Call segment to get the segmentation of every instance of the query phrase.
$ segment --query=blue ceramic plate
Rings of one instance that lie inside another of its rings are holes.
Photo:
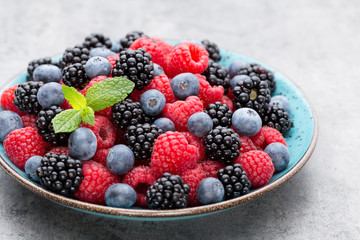
[[[275,78],[277,85],[275,95],[283,95],[289,99],[291,106],[291,117],[294,122],[294,127],[285,135],[289,150],[291,154],[291,159],[288,167],[284,170],[274,174],[270,181],[266,186],[252,191],[247,195],[234,199],[225,201],[215,204],[191,208],[175,210],[160,210],[162,211],[143,209],[129,209],[115,208],[86,203],[81,201],[64,197],[44,189],[40,185],[29,180],[25,173],[16,167],[8,158],[5,152],[2,144],[0,144],[0,164],[4,170],[25,186],[37,193],[55,202],[71,208],[93,214],[124,219],[139,220],[169,220],[182,219],[214,213],[230,209],[255,198],[277,187],[287,180],[302,168],[310,157],[315,147],[318,135],[318,122],[313,108],[299,88],[293,82],[283,75],[270,67],[255,60],[231,51],[221,49],[222,59],[220,63],[224,66],[228,68],[233,61],[238,60],[250,63],[256,62],[275,72]],[[4,88],[26,81],[26,73],[22,73],[9,82]],[[60,56],[55,57],[57,60]]]

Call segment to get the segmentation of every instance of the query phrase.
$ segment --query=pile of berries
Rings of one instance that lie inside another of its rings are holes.
[[[284,136],[294,125],[289,115],[290,107],[289,102],[284,96],[273,96],[276,89],[276,79],[273,73],[257,63],[246,64],[236,61],[228,68],[222,65],[219,47],[211,41],[183,41],[173,46],[159,38],[151,37],[139,31],[133,31],[114,42],[102,34],[90,34],[82,43],[66,49],[58,62],[43,58],[29,62],[27,81],[6,89],[1,96],[1,105],[5,110],[0,112],[0,139],[10,160],[20,169],[25,171],[29,178],[55,193],[92,203],[125,208],[135,206],[154,209],[175,209],[214,203],[242,196],[267,184],[274,173],[286,169],[291,159]],[[83,96],[94,95],[94,89],[109,78],[126,78],[133,86],[133,90],[119,102],[101,107],[93,103],[86,110],[94,115],[93,120],[85,120],[73,131],[56,131],[55,120],[58,115],[70,110],[77,112],[82,103],[73,104],[64,89],[72,89],[74,95]]]

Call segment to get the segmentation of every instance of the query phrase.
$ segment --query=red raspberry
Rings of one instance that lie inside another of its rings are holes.
[[[223,163],[217,161],[207,160],[205,161],[204,161],[199,164],[204,171],[205,171],[206,175],[206,177],[212,177],[217,178],[217,173],[219,169],[225,168],[226,165]]]
[[[129,185],[134,188],[137,194],[136,205],[140,206],[141,207],[147,207],[146,194],[145,196],[146,192],[150,187],[150,186],[154,184],[156,180],[154,177],[150,167],[146,166],[137,166],[125,175],[123,182]]]
[[[199,138],[189,132],[180,132],[181,134],[185,136],[186,139],[190,145],[194,145],[199,151],[199,154],[197,158],[197,162],[201,162],[204,159],[205,155],[205,147],[203,142],[202,139]]]
[[[181,133],[169,131],[159,136],[154,145],[151,160],[151,168],[154,173],[155,177],[160,177],[163,173],[168,172],[174,174],[180,174],[187,169],[191,169],[195,167],[198,156],[198,149],[194,146],[189,144],[185,137]]]
[[[195,96],[190,96],[184,101],[177,101],[173,103],[167,103],[162,113],[163,113],[163,117],[166,117],[173,121],[177,131],[188,131],[187,126],[188,119],[189,119],[191,115],[197,112],[202,112],[203,110],[203,104],[199,98]]]
[[[200,205],[200,203],[197,197],[197,188],[202,179],[206,178],[206,174],[204,170],[198,165],[193,169],[189,169],[185,171],[181,174],[181,176],[184,182],[189,185],[190,189],[189,195],[188,193],[189,199],[188,206],[196,206]]]
[[[69,101],[65,99],[64,103],[60,106],[63,110],[72,109],[72,107],[69,102]]]
[[[263,186],[268,183],[274,172],[274,167],[271,159],[268,154],[262,151],[258,150],[253,150],[255,151],[250,151],[243,154],[235,160],[235,163],[238,163],[242,165],[243,169],[247,174],[253,188],[258,188]]]
[[[84,178],[79,187],[77,191],[74,195],[79,200],[91,203],[98,204],[105,204],[105,193],[108,187],[116,183],[121,183],[120,179],[117,175],[113,174],[105,167],[101,164],[91,160],[87,160],[89,161],[84,161],[82,168]]]
[[[9,133],[5,139],[3,143],[4,148],[11,161],[20,169],[23,170],[26,162],[30,157],[37,155],[42,156],[46,153],[48,148],[50,147],[49,143],[46,143],[38,133],[37,130],[31,127],[27,127],[25,128],[17,129]]]
[[[103,149],[113,147],[115,144],[116,135],[116,131],[115,127],[111,121],[105,117],[99,115],[95,115],[95,125],[93,126],[85,123],[81,123],[79,127],[84,127],[88,128],[92,130],[96,136],[97,140],[97,149]]]
[[[26,114],[18,109],[14,104],[13,101],[15,97],[14,94],[14,92],[18,85],[14,85],[16,86],[13,86],[4,90],[1,96],[0,102],[1,106],[2,106],[8,110],[12,111],[20,115],[20,116]]]
[[[37,129],[36,124],[35,124],[38,118],[38,117],[39,116],[30,114],[26,114],[22,116],[21,116],[23,124],[24,129],[26,127],[31,127],[35,129]]]
[[[116,146],[118,144],[125,144],[126,146],[127,142],[125,138],[125,132],[119,128],[118,127],[114,128],[116,129],[116,138],[115,142]]]
[[[68,147],[53,147],[55,148],[51,148],[49,151],[49,153],[59,154],[68,155],[69,155],[69,151]]]
[[[111,65],[111,73],[109,77],[112,77],[112,73],[113,67],[116,63],[116,60],[120,57],[116,56],[110,56],[106,58],[110,63]]]
[[[209,104],[212,103],[219,101],[221,102],[223,100],[224,88],[221,86],[211,86],[209,82],[207,81],[205,76],[198,74],[195,75],[198,77],[200,86],[199,93],[198,95],[205,107]]]
[[[243,154],[250,151],[254,150],[258,150],[258,149],[254,144],[250,138],[246,136],[238,135],[240,136],[241,144],[240,153]]]
[[[129,48],[129,49],[136,50],[140,48],[141,48],[145,49],[147,53],[148,53],[152,56],[151,61],[154,63],[158,64],[163,67],[164,65],[165,67],[166,57],[163,52],[161,47],[159,47],[155,41],[150,38],[145,37],[141,37],[134,41]]]
[[[176,98],[174,94],[170,84],[170,80],[168,78],[165,74],[163,74],[153,78],[148,86],[144,87],[144,89],[140,91],[138,90],[134,90],[131,94],[131,99],[136,102],[139,102],[142,94],[146,91],[151,89],[155,89],[159,91],[164,94],[166,101],[166,103],[172,103],[176,101]]]
[[[188,42],[184,42],[174,47],[169,55],[167,66],[166,73],[171,78],[181,73],[189,72],[194,74],[198,73],[199,74],[203,73],[206,69],[208,65],[208,53],[206,49],[194,43]]]
[[[106,167],[107,165],[106,166],[106,161],[107,155],[111,148],[106,148],[108,149],[101,149],[97,150],[95,154],[92,159],[93,160],[97,162],[102,164],[102,165]]]
[[[229,108],[232,112],[234,109],[233,102],[228,96],[224,95],[221,102],[224,104],[228,105]]]
[[[167,57],[170,53],[174,47],[173,46],[173,45],[167,43],[160,38],[155,37],[151,37],[155,42],[156,40],[156,42],[158,46],[162,51],[164,56]]]
[[[265,126],[266,127],[262,127],[258,133],[254,136],[250,137],[254,144],[258,147],[262,149],[265,149],[267,145],[271,144],[272,143],[279,142],[287,146],[285,139],[282,135],[277,129]]]

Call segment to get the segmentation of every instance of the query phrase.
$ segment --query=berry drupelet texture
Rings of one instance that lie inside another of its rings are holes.
[[[209,59],[211,59],[216,62],[220,61],[221,59],[220,51],[219,48],[216,43],[212,42],[211,42],[208,40],[202,40],[201,42],[202,44],[205,48],[209,54]]]
[[[85,66],[80,63],[75,63],[64,68],[63,71],[63,83],[66,85],[71,87],[83,89],[90,81],[90,79],[86,74],[84,67]]]
[[[27,81],[30,81],[34,79],[32,77],[35,70],[38,66],[46,64],[51,64],[57,66],[59,65],[49,57],[44,57],[46,58],[42,58],[34,60],[30,62],[29,62],[27,70],[28,75],[27,76]]]
[[[152,63],[151,59],[151,55],[141,48],[135,50],[131,50],[121,51],[119,57],[116,61],[116,63],[113,68],[112,75],[113,77],[122,76],[134,82],[135,84],[135,89],[142,90],[145,86],[149,85],[151,80],[155,77],[153,61]]]
[[[218,126],[227,127],[231,127],[231,124],[233,112],[229,109],[228,105],[224,104],[220,102],[217,102],[207,105],[206,109],[206,113],[212,118],[213,122],[213,128],[217,127]]]
[[[158,126],[154,125],[150,125],[148,122],[144,124],[140,124],[134,125],[129,126],[125,135],[128,145],[134,153],[136,160],[141,160],[150,159],[155,141],[162,132],[162,131]]]
[[[139,123],[143,123],[145,120],[145,116],[142,108],[139,102],[133,102],[133,101],[129,99],[122,100],[124,101],[119,102],[112,106],[112,112],[111,117],[114,122],[120,129],[125,130],[126,130],[128,126],[133,125],[135,125]]]
[[[224,187],[225,191],[225,197],[228,199],[236,198],[246,194],[248,193],[251,186],[251,182],[249,180],[245,171],[243,171],[241,164],[235,163],[237,164],[227,166],[224,168],[219,170],[217,174],[218,179],[220,180]]]
[[[127,33],[125,37],[123,37],[119,40],[120,46],[119,52],[120,51],[125,50],[129,48],[133,42],[139,38],[144,37],[149,37],[141,31],[133,31],[128,33]]]
[[[146,198],[148,205],[151,209],[173,209],[186,208],[188,201],[188,194],[190,190],[189,186],[185,183],[179,175],[173,175],[169,173],[164,173],[162,177],[157,180],[150,188],[146,193]]]
[[[209,82],[211,86],[223,86],[225,93],[226,95],[230,86],[230,80],[228,72],[228,70],[224,67],[217,63],[212,60],[209,60],[207,69],[201,74],[205,76],[207,81]]]
[[[104,34],[98,33],[92,33],[92,34],[86,37],[85,40],[82,45],[87,48],[89,49],[102,47],[111,49],[110,48],[112,47],[112,43],[109,37],[102,35]]]
[[[204,139],[206,154],[209,159],[218,161],[223,162],[228,165],[232,164],[233,160],[237,158],[240,153],[239,149],[241,148],[241,141],[239,135],[232,130],[231,128],[218,126],[209,133]]]
[[[82,161],[73,159],[67,155],[62,155],[50,153],[47,153],[41,161],[41,166],[37,170],[37,175],[40,179],[41,185],[54,192],[60,194],[64,196],[72,196],[77,190],[83,180]]]
[[[67,66],[72,65],[70,64],[80,63],[83,65],[85,65],[87,61],[90,57],[90,51],[88,48],[81,45],[75,45],[77,46],[71,48],[67,48],[63,54],[62,58],[60,59],[59,66],[60,68],[64,68]]]
[[[283,108],[279,106],[275,105],[269,105],[265,107],[265,111],[264,112],[261,116],[262,116],[263,125],[271,127],[276,129],[283,134],[287,133],[293,126],[293,122],[290,118],[290,116],[288,112]]]
[[[23,111],[30,114],[38,114],[38,113],[42,108],[38,101],[37,96],[38,91],[40,87],[44,85],[43,82],[26,82],[18,85],[14,92],[15,97],[13,101],[15,106],[21,111]]]

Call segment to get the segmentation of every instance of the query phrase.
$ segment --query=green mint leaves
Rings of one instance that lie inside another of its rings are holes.
[[[128,94],[130,94],[134,88],[135,84],[131,81],[122,77],[116,77],[103,80],[102,82],[96,83],[92,87],[87,90],[86,97],[79,93],[74,87],[62,86],[62,90],[64,94],[65,99],[68,100],[73,109],[66,110],[57,115],[52,121],[55,133],[64,132],[71,132],[77,129],[80,123],[83,122],[91,125],[95,125],[95,117],[94,112],[105,109],[126,98]]]

